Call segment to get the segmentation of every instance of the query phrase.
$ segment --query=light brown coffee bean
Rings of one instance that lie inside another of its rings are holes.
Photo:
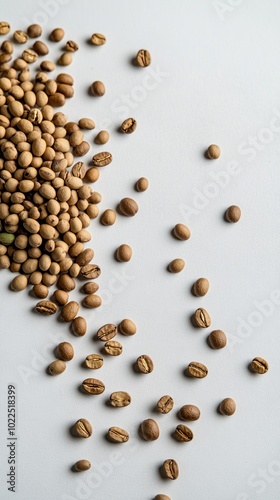
[[[110,340],[106,342],[104,346],[104,350],[108,355],[115,356],[120,356],[118,355],[122,354],[123,348],[121,344],[117,341]]]
[[[61,311],[61,315],[62,319],[66,322],[70,322],[74,320],[74,319],[77,315],[79,310],[79,304],[75,301],[70,301],[64,306],[63,307]]]
[[[147,190],[149,186],[149,182],[147,178],[143,177],[142,177],[138,179],[135,185],[136,190],[139,192],[143,192]]]
[[[221,151],[220,147],[217,145],[213,144],[209,146],[207,150],[207,155],[209,159],[218,159],[220,157]]]
[[[59,92],[57,92],[50,96],[49,95],[48,103],[50,106],[55,107],[60,107],[64,105],[66,101],[66,100],[65,96],[61,93]],[[57,145],[57,149],[61,147]]]
[[[109,428],[107,435],[108,440],[115,443],[123,443],[128,441],[129,439],[129,435],[127,431],[121,428],[117,427],[113,427]]]
[[[40,69],[45,72],[51,72],[55,70],[56,68],[55,64],[51,61],[45,60],[40,64]],[[50,101],[56,105],[54,106],[59,106],[60,104],[61,98],[54,94],[55,97],[51,96],[50,95],[49,100]],[[51,101],[50,96],[54,98]],[[64,101],[65,103],[65,100]]]
[[[86,392],[93,395],[98,395],[103,393],[105,389],[105,386],[102,381],[92,378],[88,378],[83,381],[82,386],[85,392]]]
[[[94,45],[98,46],[102,45],[106,43],[106,37],[102,34],[98,33],[94,33],[91,37],[91,43]]]
[[[92,427],[90,423],[87,419],[81,418],[74,424],[74,430],[76,435],[83,438],[89,438],[92,434]]]
[[[192,440],[193,438],[193,433],[191,429],[185,425],[181,424],[179,424],[176,428],[174,434],[175,439],[176,439],[181,442],[188,442]]]
[[[131,260],[132,254],[132,249],[129,245],[125,244],[121,244],[116,251],[116,257],[117,261],[122,262],[128,262]]]
[[[37,312],[43,315],[51,315],[56,313],[58,308],[57,309],[57,305],[54,302],[46,300],[42,300],[36,304],[35,309]]]
[[[36,284],[38,285],[34,285],[32,291],[34,296],[41,299],[45,299],[48,296],[49,292],[48,287],[42,284]]]
[[[236,409],[236,405],[235,401],[231,398],[226,398],[220,403],[219,408],[219,412],[224,415],[229,416],[233,415],[235,413]]]
[[[13,38],[17,43],[22,44],[26,43],[27,42],[29,38],[27,34],[24,32],[20,30],[14,31]]]
[[[90,263],[94,256],[94,252],[91,248],[87,248],[78,255],[75,261],[76,263],[82,267]]]
[[[106,144],[108,141],[110,137],[108,132],[104,130],[101,130],[97,135],[95,138],[95,143],[101,145]]]
[[[150,418],[143,421],[140,426],[140,433],[142,438],[146,441],[154,441],[158,439],[160,434],[159,428],[157,423],[154,419],[150,419]]]
[[[67,41],[65,46],[65,50],[69,52],[76,52],[79,48],[78,44],[75,42],[71,40]]]
[[[81,459],[76,462],[73,467],[75,471],[79,472],[89,470],[91,468],[91,464],[90,461],[83,459]]]
[[[27,30],[27,33],[30,38],[36,38],[42,35],[42,29],[40,25],[38,24],[33,24],[29,26]]]
[[[208,369],[204,364],[197,362],[191,362],[188,366],[186,370],[187,375],[194,378],[202,378],[206,377],[208,373]]]
[[[200,308],[196,310],[194,316],[194,320],[197,327],[204,328],[208,328],[211,324],[211,318],[209,314],[206,309],[202,308]]]
[[[71,329],[74,335],[79,336],[83,336],[86,334],[87,330],[87,323],[84,317],[79,316],[75,318],[74,319],[71,324]]]
[[[36,50],[29,49],[27,49],[23,51],[22,55],[22,59],[28,63],[32,63],[38,60],[38,54],[34,51]]]
[[[133,335],[136,333],[137,329],[136,324],[131,320],[127,319],[123,319],[119,325],[118,328],[120,333],[127,336]]]
[[[56,290],[54,293],[53,297],[56,302],[61,306],[63,306],[67,303],[69,299],[69,295],[66,291],[60,290]]]
[[[130,134],[134,132],[136,130],[137,126],[137,121],[133,118],[128,118],[122,122],[120,129],[123,132],[126,134]]]
[[[168,395],[164,395],[158,400],[157,405],[157,409],[159,413],[166,414],[170,412],[173,409],[174,405],[174,401],[172,397]]]
[[[144,354],[144,355],[139,356],[136,361],[136,363],[138,370],[142,373],[147,374],[152,372],[154,368],[153,362],[151,358],[147,355]]]
[[[95,154],[92,159],[92,162],[94,166],[98,166],[101,167],[106,166],[112,162],[112,157],[111,153],[107,152],[102,152]]]
[[[0,23],[0,35],[5,35],[9,33],[10,31],[10,24],[8,22],[2,21]]]
[[[113,392],[110,396],[110,402],[111,406],[116,407],[124,407],[128,406],[131,402],[131,397],[127,392],[121,391],[116,391],[118,392]]]
[[[162,468],[163,473],[164,477],[165,477],[172,480],[176,480],[179,476],[179,468],[177,462],[173,459],[168,459],[164,461]]]
[[[87,295],[82,301],[82,305],[87,308],[97,308],[101,306],[102,302],[102,301],[101,297],[95,294],[89,294],[91,295]]]
[[[263,374],[267,373],[267,372],[269,368],[268,362],[264,359],[260,357],[255,357],[252,361],[250,365],[251,371],[255,372],[253,373]]]
[[[198,407],[197,406],[188,404],[189,405],[186,405],[182,406],[178,413],[178,416],[181,420],[186,421],[195,421],[199,419],[200,417],[200,411]]]
[[[91,91],[94,96],[102,96],[104,95],[106,91],[105,86],[102,81],[96,81],[92,83],[91,87]]]
[[[193,292],[195,296],[205,296],[209,289],[209,283],[208,279],[204,278],[200,278],[194,283],[193,288]]]
[[[102,341],[105,342],[112,339],[116,336],[117,332],[117,327],[113,324],[104,324],[97,332],[96,337],[97,339]]]
[[[74,290],[76,286],[75,280],[66,274],[62,274],[59,278],[57,284],[58,288],[61,290],[68,292]]]
[[[231,223],[235,223],[239,221],[241,217],[241,211],[240,207],[236,206],[237,205],[232,205],[226,210],[225,217],[227,221]]]
[[[81,268],[81,276],[86,279],[95,279],[99,277],[101,273],[100,267],[94,264],[87,264]]]
[[[149,51],[145,49],[140,49],[137,54],[136,58],[137,64],[141,67],[146,67],[150,65],[151,63],[151,56]]]
[[[99,289],[99,285],[97,283],[93,282],[88,282],[84,284],[82,288],[82,292],[86,293],[87,294],[93,294]]]
[[[62,342],[57,346],[56,350],[56,354],[58,358],[64,361],[68,361],[74,358],[74,350],[72,345],[68,342]]]
[[[122,214],[123,215],[131,217],[136,215],[138,211],[138,204],[133,199],[129,198],[126,197],[121,200],[119,204],[119,209]]]
[[[65,33],[63,29],[61,28],[56,28],[51,32],[49,37],[51,41],[57,42],[61,41],[63,38]]]
[[[64,372],[66,368],[66,365],[64,361],[60,360],[56,360],[51,363],[48,368],[48,371],[50,375],[56,375],[60,374]]]
[[[169,264],[168,269],[171,273],[177,273],[181,272],[184,268],[185,266],[185,262],[184,260],[180,258],[176,258]]]
[[[44,56],[48,54],[49,52],[49,50],[47,46],[44,42],[40,41],[36,41],[33,45],[33,50],[40,56]]]
[[[116,212],[112,209],[108,209],[104,211],[104,212],[101,216],[100,221],[102,225],[106,226],[110,226],[114,224],[116,220]]]
[[[170,500],[172,499],[168,496],[163,494],[159,494],[155,496],[154,499],[155,500]]]
[[[92,119],[88,118],[81,118],[78,123],[80,129],[91,130],[95,128],[95,123]]]
[[[191,233],[189,229],[186,225],[179,223],[178,225],[177,223],[173,229],[173,235],[178,239],[183,241],[189,239],[191,235]]]
[[[11,290],[16,291],[21,291],[25,289],[26,288],[28,284],[28,280],[26,276],[24,275],[17,275],[12,281],[10,285]],[[41,298],[40,296],[39,298]]]
[[[84,363],[87,368],[94,369],[98,369],[102,367],[103,365],[103,357],[99,354],[91,354],[87,356]]]
[[[225,347],[227,343],[227,338],[225,333],[221,330],[215,330],[211,332],[208,338],[208,342],[211,348],[214,349],[221,349]]]

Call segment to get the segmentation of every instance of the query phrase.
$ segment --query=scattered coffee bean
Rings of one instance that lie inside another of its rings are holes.
[[[137,54],[136,58],[137,64],[141,67],[146,67],[150,65],[151,63],[151,56],[149,51],[144,49],[140,49]]]
[[[235,401],[231,398],[226,398],[220,403],[219,408],[219,412],[224,415],[229,416],[233,415],[235,413],[236,409],[236,405]]]
[[[101,215],[100,222],[105,226],[110,226],[114,224],[116,220],[116,212],[112,209],[108,209],[104,211],[105,212]]]
[[[36,38],[40,37],[42,33],[42,29],[40,25],[38,24],[33,24],[29,26],[27,30],[27,33],[30,38]]]
[[[121,344],[117,341],[109,340],[104,345],[104,350],[108,355],[115,356],[119,356],[121,353],[122,355],[123,348]]]
[[[176,258],[169,264],[168,269],[171,273],[177,273],[181,272],[184,268],[185,266],[185,262],[184,260],[180,258]]]
[[[113,324],[104,324],[97,332],[96,337],[97,339],[102,341],[105,342],[112,339],[116,336],[117,332],[117,327]]]
[[[61,28],[56,28],[51,32],[50,37],[49,37],[51,41],[57,42],[61,41],[63,38],[65,33],[63,29]]]
[[[101,270],[99,266],[92,264],[87,264],[81,268],[81,276],[85,279],[95,279],[99,277],[101,273]]]
[[[89,438],[92,434],[92,427],[89,421],[85,419],[81,418],[74,424],[74,429],[77,436],[84,438]]]
[[[169,496],[163,494],[159,494],[155,496],[154,499],[155,500],[171,500]]]
[[[84,363],[87,368],[94,369],[98,369],[102,367],[103,365],[103,357],[99,354],[91,354],[87,356]]]
[[[29,38],[27,34],[27,33],[24,32],[20,30],[18,30],[14,32],[13,37],[14,41],[15,41],[19,44],[23,44],[27,42]]]
[[[104,95],[106,91],[105,86],[102,81],[96,81],[92,83],[91,87],[91,91],[94,96],[102,96]]]
[[[65,322],[69,322],[73,321],[75,317],[76,317],[79,310],[79,305],[78,303],[74,301],[70,301],[64,306],[63,307],[61,311],[61,317]]]
[[[211,332],[208,338],[208,341],[211,348],[216,349],[221,349],[225,347],[227,343],[227,338],[225,333],[221,330],[215,330]]]
[[[82,301],[82,305],[87,308],[91,308],[92,309],[100,307],[102,303],[102,300],[100,296],[95,294],[88,294]]]
[[[154,420],[149,418],[149,419],[144,420],[140,426],[140,430],[141,436],[144,440],[149,441],[153,441],[158,439],[160,433],[158,425],[156,421]]]
[[[26,276],[24,275],[17,275],[12,281],[10,285],[11,290],[16,291],[20,291],[24,290],[27,286],[28,284],[28,280]],[[39,295],[34,295],[36,296],[39,298],[45,298],[45,296],[43,297],[39,297],[37,296]],[[48,293],[48,288],[47,291]]]
[[[93,395],[98,395],[103,393],[105,389],[105,386],[102,381],[92,378],[88,378],[83,381],[82,386],[85,392],[86,392]]]
[[[124,120],[120,128],[121,128],[121,131],[127,134],[130,134],[134,132],[137,127],[137,123],[135,119],[133,118],[129,118],[125,120]]]
[[[202,378],[206,377],[208,373],[208,369],[204,364],[197,362],[191,362],[188,366],[186,370],[187,375],[194,378]]]
[[[113,427],[109,428],[107,435],[108,440],[115,443],[124,443],[128,441],[129,439],[129,435],[127,431],[121,428],[117,427]]]
[[[108,132],[104,130],[101,130],[97,135],[95,138],[95,143],[101,145],[106,144],[108,141],[110,137]]]
[[[135,185],[136,190],[139,192],[143,192],[147,190],[149,186],[149,182],[147,178],[143,177],[142,177],[138,179]]]
[[[81,129],[90,130],[94,129],[95,127],[95,123],[92,119],[88,118],[81,118],[78,123],[78,124]]]
[[[211,324],[211,319],[209,313],[204,308],[200,308],[196,310],[194,316],[194,320],[197,327],[204,328],[208,328]]]
[[[232,205],[226,210],[225,217],[227,221],[231,223],[235,223],[239,221],[241,217],[241,210],[238,206],[234,205]]]
[[[116,251],[116,259],[120,262],[127,262],[131,260],[132,254],[132,249],[129,245],[125,244],[121,244]]]
[[[138,205],[133,199],[129,198],[124,198],[120,201],[119,205],[119,209],[122,214],[123,215],[131,217],[136,215],[138,211]]]
[[[168,459],[164,461],[162,468],[164,476],[165,477],[172,480],[176,480],[179,476],[179,469],[178,465],[176,461],[172,459]]]
[[[43,315],[51,315],[56,313],[58,308],[56,304],[53,302],[46,300],[41,300],[43,301],[38,302],[36,306],[35,305],[35,310],[39,313]]]
[[[111,153],[107,152],[102,152],[95,154],[92,159],[92,162],[94,166],[98,166],[101,167],[106,166],[112,162],[112,157]]]
[[[251,371],[255,372],[253,373],[264,374],[268,372],[269,366],[267,361],[260,357],[255,357],[252,361],[250,365]]]
[[[74,464],[73,468],[78,472],[89,470],[91,467],[91,465],[90,461],[83,459],[81,459]]]
[[[56,350],[56,354],[58,358],[64,361],[68,361],[74,358],[74,350],[72,345],[68,342],[62,342],[57,346]]]
[[[60,360],[55,360],[57,361],[54,361],[49,365],[48,370],[49,374],[53,375],[57,375],[62,373],[65,371],[66,367],[66,365],[64,361]]]
[[[217,145],[213,144],[209,146],[207,150],[207,155],[209,159],[218,159],[220,157],[221,151],[220,147]]]
[[[176,439],[181,442],[188,442],[192,440],[193,438],[193,433],[191,429],[185,425],[181,424],[179,424],[176,428],[174,434],[175,439]]]
[[[91,38],[91,43],[98,46],[102,45],[106,43],[106,37],[102,34],[98,33],[94,33]]]
[[[182,406],[178,413],[178,416],[181,420],[186,421],[195,421],[199,419],[200,417],[200,411],[198,407],[194,405],[186,405]]]
[[[209,289],[209,283],[208,279],[204,278],[200,278],[194,283],[193,288],[193,292],[195,296],[205,296],[207,293]]]
[[[92,249],[88,248],[84,250],[76,257],[76,258],[75,262],[80,266],[82,267],[90,263],[94,256],[94,252]]]
[[[172,397],[168,395],[165,395],[161,397],[157,403],[157,409],[159,413],[166,414],[168,413],[173,409],[174,405],[174,401]]]
[[[173,230],[173,235],[178,239],[183,241],[189,239],[191,235],[191,233],[189,229],[186,225],[179,223],[180,224],[176,224]]]
[[[131,397],[127,392],[121,391],[117,391],[119,392],[113,392],[110,396],[110,402],[111,406],[116,407],[124,407],[128,406],[131,402]]]
[[[9,33],[10,31],[10,26],[8,22],[2,21],[0,23],[0,35],[5,35]]]
[[[86,293],[87,294],[92,294],[96,292],[99,288],[99,285],[97,283],[93,282],[88,282],[84,284],[82,288],[82,292]]]
[[[76,52],[79,48],[78,44],[75,42],[71,40],[67,41],[65,46],[65,50],[71,52]]]
[[[79,336],[83,336],[86,334],[87,328],[87,323],[84,317],[79,316],[74,318],[71,324],[71,329],[74,335]]]
[[[136,362],[138,369],[141,373],[147,374],[152,372],[154,368],[153,362],[151,358],[147,355],[142,355],[138,357]]]
[[[133,335],[136,333],[137,329],[136,325],[133,321],[128,319],[123,319],[125,320],[122,320],[118,327],[119,328],[119,332],[127,336]]]
[[[56,302],[61,306],[63,306],[67,303],[69,299],[69,295],[66,291],[60,290],[56,290],[54,293],[53,297]]]

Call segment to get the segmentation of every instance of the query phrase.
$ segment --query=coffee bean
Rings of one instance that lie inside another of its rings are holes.
[[[209,159],[218,159],[220,157],[221,151],[220,147],[217,145],[213,144],[209,146],[207,150],[207,155]]]
[[[85,279],[95,279],[99,277],[101,273],[101,270],[99,266],[92,264],[87,264],[81,268],[81,276]]]
[[[163,494],[159,494],[155,496],[154,499],[155,500],[171,500],[169,496]]]
[[[211,324],[211,319],[209,313],[204,308],[200,308],[195,311],[194,318],[196,325],[197,326],[203,328],[208,328]]]
[[[186,370],[187,375],[194,378],[203,378],[207,376],[208,372],[208,368],[204,365],[202,363],[196,362],[191,362],[188,366]]]
[[[99,285],[97,283],[93,282],[88,282],[84,284],[82,288],[82,292],[86,293],[87,294],[92,294],[96,292],[99,288]]]
[[[137,54],[136,59],[137,64],[141,67],[146,67],[150,65],[151,63],[151,56],[149,51],[145,49],[140,49]]]
[[[143,192],[147,190],[149,186],[149,182],[147,178],[143,177],[142,177],[138,179],[135,185],[136,190],[139,192]]]
[[[140,356],[139,356],[136,362],[138,369],[141,373],[147,374],[152,372],[154,368],[153,362],[149,356],[147,355],[142,355]]]
[[[76,52],[79,48],[78,44],[75,42],[71,40],[67,41],[65,46],[65,50],[71,52]]]
[[[38,38],[42,33],[42,29],[40,25],[38,24],[33,24],[29,26],[27,30],[27,33],[30,38]]]
[[[79,310],[79,304],[75,301],[70,301],[64,306],[63,307],[61,311],[61,318],[66,322],[71,322],[76,317]]]
[[[235,223],[239,221],[241,217],[241,210],[238,206],[234,205],[232,205],[226,210],[225,217],[227,221],[231,223]]]
[[[94,33],[91,38],[91,43],[98,46],[102,45],[106,43],[106,37],[102,34],[98,33]]]
[[[133,335],[136,333],[137,329],[136,324],[131,320],[127,319],[123,319],[119,325],[118,327],[121,334],[128,336]]]
[[[0,35],[5,35],[10,32],[10,26],[8,22],[1,21],[0,24]]]
[[[179,424],[176,428],[174,434],[175,439],[176,439],[181,442],[188,442],[192,440],[193,438],[193,433],[191,429],[185,425],[181,424]]]
[[[108,141],[110,137],[108,132],[105,130],[101,130],[97,135],[95,138],[95,143],[101,145],[106,144]]]
[[[208,341],[211,348],[216,349],[221,349],[225,347],[227,343],[227,338],[225,333],[221,330],[215,330],[211,332],[208,338]]]
[[[137,127],[137,123],[135,119],[133,118],[129,118],[125,120],[124,120],[120,128],[121,128],[121,131],[127,134],[132,134],[130,133],[134,132]]]
[[[83,336],[86,334],[87,328],[87,323],[84,317],[79,316],[75,318],[74,319],[71,324],[71,329],[75,336]]]
[[[182,406],[178,413],[178,417],[182,420],[187,421],[195,421],[199,419],[200,417],[200,411],[198,407],[194,405],[186,405]]]
[[[91,87],[91,91],[94,96],[102,96],[104,95],[106,91],[105,86],[102,81],[96,81],[92,83]]]
[[[179,223],[180,224],[176,224],[173,230],[173,235],[178,239],[183,241],[189,239],[191,235],[191,233],[189,229],[186,225]]]
[[[235,413],[236,409],[236,405],[235,401],[231,398],[226,398],[220,403],[219,408],[219,412],[224,415],[229,416],[233,415]]]
[[[61,28],[56,28],[51,32],[49,37],[51,41],[57,42],[61,41],[64,36],[65,33],[63,29]]]
[[[78,472],[89,470],[91,467],[91,463],[87,460],[83,459],[78,461],[74,464],[73,468]]]
[[[116,257],[117,261],[122,262],[128,262],[131,260],[132,254],[132,249],[129,245],[125,244],[123,244],[119,246],[116,251]]]
[[[92,434],[92,427],[89,421],[85,419],[81,418],[83,419],[79,419],[74,425],[74,430],[77,436],[81,437],[86,438],[90,437]]]
[[[94,252],[92,249],[88,248],[83,251],[77,256],[75,261],[78,265],[82,267],[88,264],[92,260],[94,256]]]
[[[252,361],[250,365],[251,371],[254,371],[252,372],[260,374],[264,374],[268,371],[269,367],[268,363],[267,361],[260,357],[255,357]]]
[[[68,361],[74,358],[74,350],[72,345],[68,342],[62,342],[57,346],[56,350],[56,354],[58,358],[64,361]]]
[[[133,199],[129,198],[126,197],[121,200],[119,204],[119,209],[121,213],[121,214],[126,216],[131,217],[136,215],[138,211],[138,204]]]
[[[86,392],[93,395],[98,395],[103,393],[105,389],[105,385],[100,380],[92,378],[88,378],[83,381],[82,386],[85,392]]]
[[[119,392],[113,392],[110,396],[110,402],[111,406],[116,407],[124,407],[128,406],[131,402],[131,397],[127,392],[121,391],[117,391]]]
[[[129,435],[127,431],[118,427],[110,427],[107,434],[108,439],[112,442],[119,443],[123,443],[128,441],[129,439]]]
[[[45,300],[42,300],[36,304],[35,309],[37,312],[43,315],[51,315],[56,313],[58,308],[56,304],[53,302]]]
[[[116,336],[117,332],[117,327],[113,324],[104,324],[97,332],[96,337],[97,339],[102,341],[105,342],[112,339]]]
[[[114,224],[116,220],[116,212],[112,209],[109,209],[105,210],[100,219],[101,224],[105,226],[110,226]]]
[[[87,356],[84,363],[87,368],[94,369],[98,369],[102,367],[103,365],[103,357],[99,354],[91,354]]]
[[[205,296],[209,289],[209,283],[208,279],[204,278],[200,278],[194,283],[193,288],[193,292],[195,296]]]
[[[178,465],[176,461],[172,459],[169,459],[165,460],[162,467],[163,473],[165,477],[172,480],[176,480],[179,476],[179,469]]]
[[[102,300],[100,296],[96,294],[88,294],[82,301],[82,305],[87,308],[97,308],[101,306],[102,302]]]
[[[60,360],[55,360],[57,361],[54,361],[49,365],[48,370],[49,374],[53,375],[57,375],[62,373],[65,371],[66,367],[66,365],[64,361]]]
[[[165,414],[169,413],[173,408],[174,404],[174,401],[172,397],[168,395],[165,395],[161,397],[157,403],[157,409],[160,413]]]
[[[171,273],[177,273],[181,272],[184,268],[185,266],[185,262],[183,259],[177,258],[176,258],[169,264],[168,269]]]
[[[104,346],[104,351],[109,355],[114,356],[118,356],[122,353],[123,349],[122,345],[117,341],[110,340],[106,342]]]
[[[158,439],[160,433],[158,425],[156,421],[152,419],[145,419],[140,426],[140,430],[141,436],[144,440],[149,441],[153,441]]]
[[[107,152],[102,152],[95,154],[92,159],[92,162],[94,166],[98,166],[101,167],[106,166],[112,162],[112,157],[111,153]]]

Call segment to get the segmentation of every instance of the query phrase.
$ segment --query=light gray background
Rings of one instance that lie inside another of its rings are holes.
[[[86,134],[93,147],[88,157],[102,149],[92,144],[95,132],[106,127],[112,136],[106,148],[114,155],[114,162],[103,170],[95,188],[103,194],[101,210],[115,206],[123,196],[133,196],[139,204],[140,211],[133,220],[119,217],[114,227],[106,228],[93,221],[91,246],[95,251],[95,261],[103,268],[99,282],[104,304],[98,311],[83,311],[89,323],[88,335],[77,339],[69,333],[68,326],[31,313],[36,300],[24,292],[16,295],[7,290],[12,275],[7,271],[1,271],[0,438],[0,498],[6,500],[12,496],[6,489],[7,458],[6,439],[7,414],[6,401],[7,384],[13,382],[17,385],[18,488],[14,498],[21,500],[121,500],[151,500],[158,493],[166,493],[174,500],[277,500],[280,496],[279,407],[280,378],[279,365],[279,298],[280,284],[279,181],[280,123],[279,2],[258,0],[128,1],[25,0],[1,3],[1,18],[10,22],[12,29],[25,29],[29,23],[38,21],[44,25],[44,39],[53,27],[62,26],[66,31],[65,39],[78,41],[80,48],[69,71],[75,78],[75,97],[64,107],[70,121],[88,115],[96,121],[96,131]],[[106,322],[117,323],[125,317],[133,319],[139,328],[136,336],[121,338],[125,351],[120,358],[106,359],[103,369],[93,373],[106,383],[106,392],[98,397],[88,397],[77,391],[81,381],[92,374],[80,367],[87,354],[99,351],[92,335]],[[207,307],[212,317],[212,327],[224,329],[229,335],[228,348],[213,352],[206,344],[207,331],[195,330],[190,323],[190,315],[199,306]],[[178,422],[175,412],[185,403],[197,404],[201,410],[201,419],[190,425],[194,432],[194,441],[187,444],[176,443],[170,435]],[[52,379],[44,370],[53,359],[53,348],[62,340],[73,342],[75,357],[63,375]],[[141,442],[137,433],[139,422],[148,417],[157,418],[161,432],[160,439],[152,443]],[[132,435],[129,444],[113,446],[104,439],[105,432],[112,424],[124,427]],[[88,418],[93,424],[93,436],[87,440],[74,440],[68,429],[80,417]],[[128,390],[132,396],[132,406],[117,411],[106,406],[107,397],[115,390]],[[165,481],[159,476],[158,468],[165,458],[177,459],[181,474],[177,481]],[[131,368],[135,359],[142,353],[149,353],[155,364],[154,373],[138,377]],[[210,373],[205,380],[188,380],[182,372],[190,361],[205,362]],[[169,392],[175,400],[175,411],[165,416],[155,414],[153,408],[159,397]],[[270,371],[264,377],[251,375],[246,366],[258,354],[270,362]],[[207,276],[212,284],[209,293],[201,300],[190,294],[191,284],[200,276]],[[114,249],[124,241],[133,247],[133,258],[129,264],[117,264],[113,258]],[[228,395],[237,401],[237,413],[229,419],[215,413],[219,402]],[[142,70],[131,65],[131,59],[140,48],[148,48],[152,55],[152,66]],[[186,222],[193,233],[189,242],[175,241],[169,232],[177,222]],[[232,203],[242,207],[242,219],[234,226],[223,221],[223,212]],[[138,120],[137,132],[128,137],[117,134],[116,129],[128,115]],[[104,81],[108,91],[102,100],[87,96],[88,87],[96,78]],[[179,275],[170,275],[165,267],[175,256],[186,259],[186,269]],[[90,472],[77,475],[70,471],[71,465],[79,458],[89,458],[93,465]],[[222,147],[222,155],[218,161],[205,160],[203,151],[213,141]],[[94,31],[105,33],[108,43],[96,50],[85,42]],[[150,178],[150,189],[145,193],[134,193],[133,184],[141,175]],[[60,48],[50,42],[51,58],[58,56]],[[71,297],[81,299],[76,290]]]

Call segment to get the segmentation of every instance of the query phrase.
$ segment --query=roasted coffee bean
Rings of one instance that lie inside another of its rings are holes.
[[[208,342],[211,348],[214,349],[221,349],[225,347],[227,343],[227,338],[225,333],[221,330],[215,330],[211,332],[208,338]]]
[[[178,478],[179,476],[179,469],[178,465],[176,461],[172,459],[168,459],[164,461],[162,468],[164,476],[169,479],[174,480]]]
[[[117,341],[110,340],[106,342],[104,346],[104,351],[109,355],[114,356],[118,356],[122,353],[123,349],[122,345]]]
[[[182,420],[187,421],[195,421],[199,419],[200,417],[200,411],[198,407],[194,405],[186,405],[182,406],[178,413],[178,417]]]
[[[145,419],[140,426],[140,433],[142,438],[147,441],[153,441],[158,439],[160,433],[158,425],[156,421],[152,419]]]
[[[141,373],[147,374],[152,372],[154,368],[153,362],[151,358],[147,355],[142,355],[138,357],[136,362],[138,369]]]
[[[126,216],[131,217],[136,215],[138,211],[138,204],[133,199],[129,198],[126,197],[121,200],[119,204],[119,209],[121,213],[121,214]]]
[[[76,462],[73,467],[75,471],[79,472],[89,470],[91,467],[91,463],[87,460],[83,459]]]
[[[149,51],[145,49],[140,49],[137,54],[136,58],[137,64],[141,67],[146,67],[150,65],[151,63],[151,56]]]
[[[206,377],[208,373],[208,369],[204,364],[197,362],[191,362],[188,366],[186,370],[187,375],[194,378],[202,378]]]
[[[99,354],[91,354],[87,356],[84,363],[87,368],[94,369],[98,369],[102,367],[103,365],[103,357]]]
[[[209,159],[218,159],[220,157],[221,151],[220,147],[217,145],[213,144],[209,146],[207,150],[207,155]]]
[[[193,433],[191,429],[185,425],[181,424],[179,424],[176,428],[174,433],[174,437],[179,441],[184,442],[188,442],[192,440],[193,438]]]
[[[101,270],[99,266],[92,264],[87,264],[81,268],[81,276],[85,279],[95,279],[99,277],[101,273]]]
[[[209,283],[208,279],[204,278],[200,278],[194,283],[193,288],[193,292],[195,296],[205,296],[209,289]]]
[[[58,307],[57,306],[55,303],[47,300],[43,300],[39,302],[38,302],[36,306],[35,305],[35,310],[39,313],[43,315],[51,315],[57,312]]]
[[[251,371],[254,371],[252,372],[260,374],[264,374],[268,371],[269,367],[268,362],[264,359],[260,357],[255,357],[252,361],[250,365]]]
[[[94,33],[91,38],[91,43],[94,45],[98,46],[102,45],[106,43],[106,37],[102,34],[98,33]]]
[[[123,443],[128,441],[129,439],[129,435],[127,431],[118,427],[110,427],[107,434],[108,439],[112,442],[119,443]]]
[[[197,326],[203,328],[208,328],[211,324],[211,318],[208,312],[204,308],[200,308],[196,310],[194,316],[194,320]]]
[[[92,162],[94,166],[98,166],[101,167],[106,166],[112,162],[112,157],[111,153],[107,152],[102,152],[95,154],[92,159]]]
[[[165,414],[169,413],[173,408],[174,404],[174,401],[172,397],[168,395],[165,395],[161,397],[157,403],[157,409],[159,413]]]
[[[235,413],[236,409],[236,405],[235,401],[231,398],[226,398],[220,403],[219,408],[219,412],[224,415],[229,416],[233,415]]]
[[[81,418],[83,419],[79,419],[74,425],[74,430],[77,436],[81,437],[86,438],[90,437],[92,434],[92,427],[89,421],[85,419]]]
[[[240,207],[236,206],[237,205],[232,205],[226,210],[225,215],[226,220],[231,223],[235,223],[239,221],[241,217],[241,211]]]
[[[116,407],[124,407],[128,406],[131,402],[131,397],[127,392],[121,391],[116,391],[118,392],[113,392],[110,396],[110,402],[111,406]]]
[[[105,342],[112,339],[116,336],[117,332],[117,327],[113,324],[105,324],[107,325],[103,325],[97,332],[96,337],[97,339],[102,341]]]
[[[98,395],[103,393],[105,389],[105,386],[102,381],[92,378],[88,378],[83,381],[82,386],[85,392],[86,392],[93,395]]]
[[[50,375],[56,375],[60,374],[64,372],[66,368],[66,365],[64,361],[60,360],[56,360],[51,363],[48,368],[48,371]]]
[[[135,119],[133,118],[129,118],[125,120],[124,120],[121,126],[121,131],[127,134],[132,134],[130,133],[134,132],[137,127],[137,123]]]

